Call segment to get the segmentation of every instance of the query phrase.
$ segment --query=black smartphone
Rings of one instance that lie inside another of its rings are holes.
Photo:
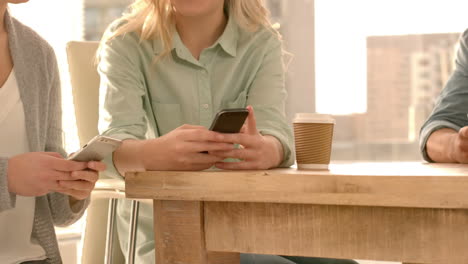
[[[215,117],[210,127],[210,130],[222,133],[239,133],[249,113],[247,109],[243,108],[234,108],[232,109],[224,109],[218,112]],[[207,150],[200,153],[208,154]]]
[[[211,125],[210,130],[222,133],[239,133],[249,113],[246,108],[235,108],[231,109],[224,109],[218,112],[213,121]]]

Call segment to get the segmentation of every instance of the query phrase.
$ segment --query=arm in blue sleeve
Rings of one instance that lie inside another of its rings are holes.
[[[467,116],[468,112],[468,30],[462,34],[460,41],[460,46],[457,53],[456,64],[456,68],[437,100],[433,111],[421,129],[420,134],[420,149],[424,159],[430,162],[433,162],[428,155],[426,149],[426,144],[431,134],[435,131],[442,128],[450,128],[457,131],[468,124],[468,120]]]

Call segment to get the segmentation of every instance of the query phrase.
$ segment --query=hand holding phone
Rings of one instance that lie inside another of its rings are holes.
[[[111,154],[114,151],[121,145],[122,141],[114,138],[103,136],[98,135],[92,139],[79,150],[68,157],[68,160],[80,161],[84,162],[89,161],[99,161],[103,160],[106,156]]]
[[[227,143],[238,144],[243,147],[226,151],[209,152],[211,154],[224,159],[231,158],[238,159],[240,162],[218,162],[214,165],[221,169],[238,170],[267,169],[275,167],[279,165],[283,158],[283,148],[281,143],[276,137],[269,135],[263,135],[257,128],[256,120],[253,107],[248,105],[247,109],[249,113],[247,118],[245,131],[243,133],[231,134],[225,134],[224,137],[223,142]]]
[[[210,130],[221,133],[229,133],[231,134],[240,132],[243,125],[249,113],[247,109],[243,108],[235,108],[231,109],[224,109],[218,112],[215,117],[210,127]],[[200,153],[208,154],[207,150]]]

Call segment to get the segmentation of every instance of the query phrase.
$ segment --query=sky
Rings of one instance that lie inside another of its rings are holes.
[[[322,113],[341,114],[361,113],[366,111],[366,37],[376,35],[390,35],[461,32],[468,28],[468,1],[464,0],[360,0],[353,1],[347,0],[316,0],[316,88],[316,103],[317,111]]]

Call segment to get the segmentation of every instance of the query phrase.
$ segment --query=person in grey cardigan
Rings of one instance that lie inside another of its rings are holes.
[[[81,217],[89,202],[89,196],[98,177],[98,172],[106,169],[102,162],[78,162],[66,160],[62,144],[60,83],[57,64],[53,50],[43,39],[32,30],[10,16],[7,7],[7,3],[22,3],[28,0],[0,0],[0,215],[0,264],[17,263],[62,263],[55,234],[54,225],[59,226],[70,225]]]
[[[456,67],[452,75],[439,96],[433,111],[423,126],[420,133],[420,149],[424,159],[429,162],[454,163],[468,163],[468,60],[468,29],[461,36],[458,50],[456,58]]]

